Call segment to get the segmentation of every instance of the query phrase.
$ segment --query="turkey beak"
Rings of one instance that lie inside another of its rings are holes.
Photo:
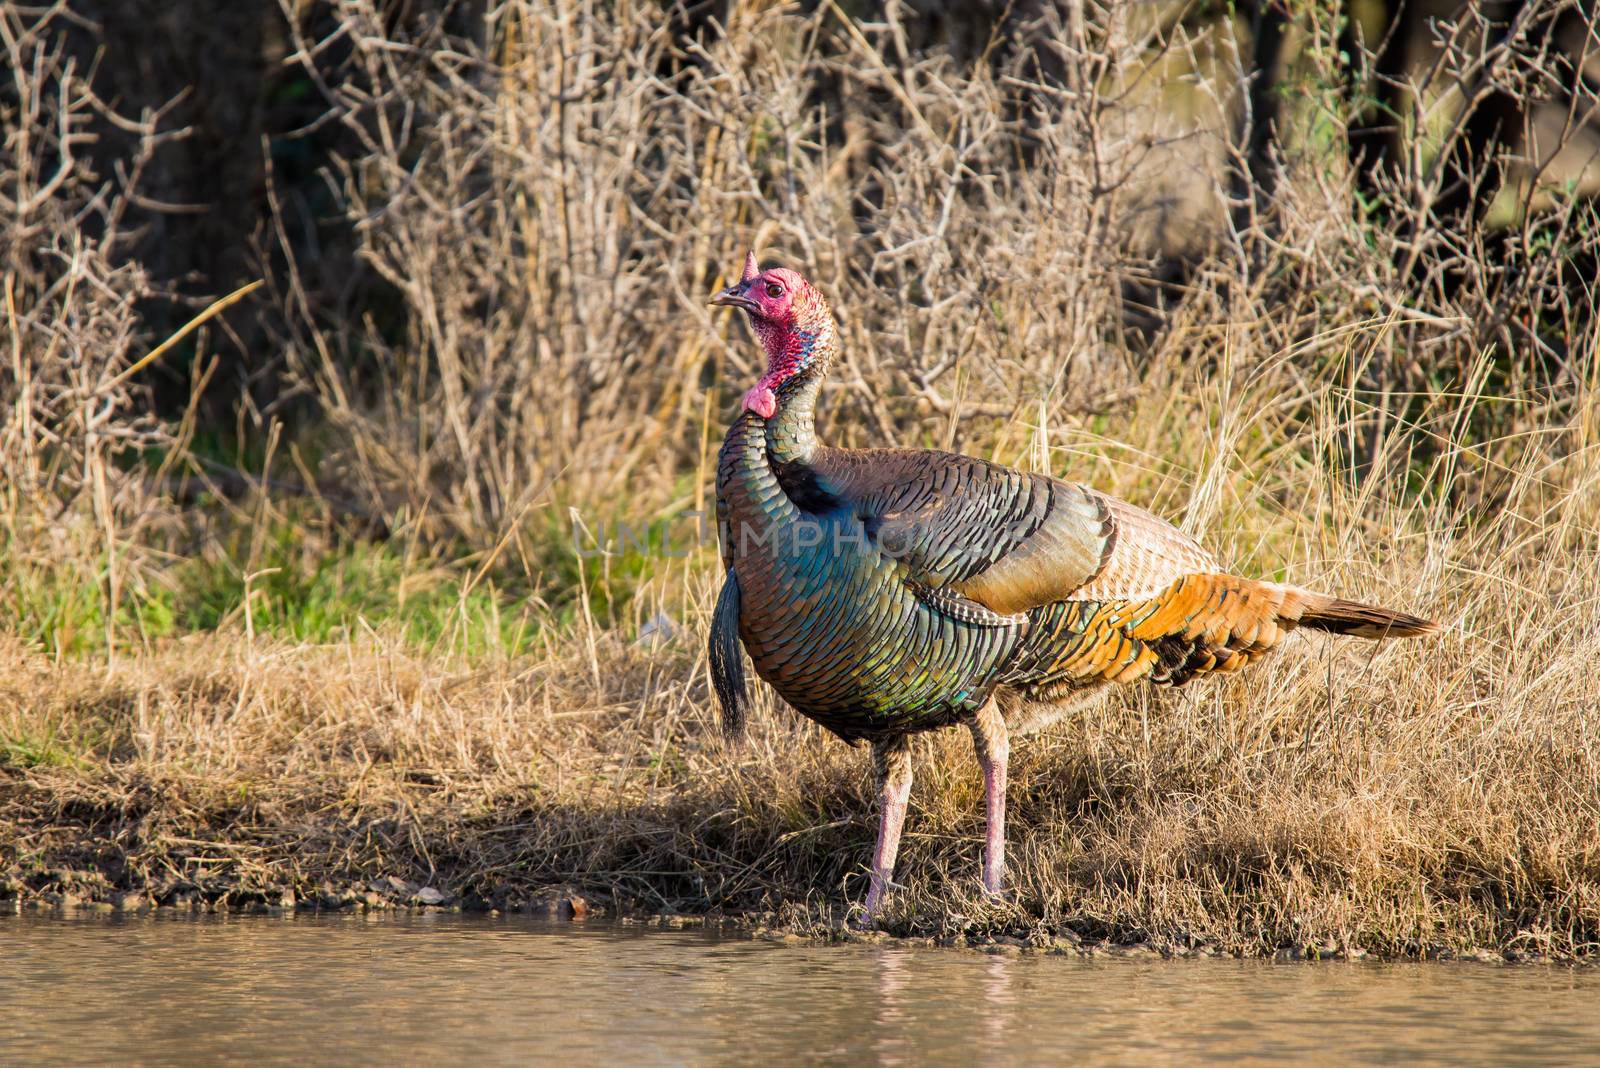
[[[759,310],[757,303],[745,294],[746,283],[740,282],[726,288],[712,296],[708,303],[714,306],[727,306],[740,308],[752,312]]]

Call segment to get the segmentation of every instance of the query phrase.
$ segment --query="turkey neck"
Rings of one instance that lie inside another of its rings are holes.
[[[718,491],[729,512],[727,520],[769,526],[797,521],[803,510],[817,510],[828,498],[820,490],[812,461],[819,447],[815,434],[814,411],[822,380],[821,367],[787,380],[776,393],[777,406],[770,420],[747,410],[731,425],[719,458]]]
[[[786,497],[799,509],[813,513],[827,511],[839,503],[816,464],[817,455],[821,448],[815,436],[814,409],[826,368],[826,363],[787,384],[777,394],[778,406],[771,420],[767,421],[767,458]]]
[[[742,547],[752,534],[761,545],[773,530],[798,520],[798,511],[780,484],[768,455],[768,422],[755,412],[746,410],[731,425],[719,455],[717,482],[718,511],[724,538],[735,537]]]
[[[787,382],[776,393],[777,406],[772,418],[765,420],[766,452],[772,466],[779,471],[799,465],[809,467],[818,445],[815,433],[814,412],[823,374],[819,370],[797,376]]]

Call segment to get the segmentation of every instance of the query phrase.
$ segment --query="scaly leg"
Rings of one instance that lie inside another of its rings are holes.
[[[866,923],[870,926],[875,920],[893,874],[912,781],[909,741],[902,736],[891,740],[875,742],[871,751],[880,791],[880,824],[872,865],[870,886],[865,905]]]
[[[998,894],[1003,883],[1005,863],[1005,814],[1009,742],[1007,729],[996,702],[991,698],[978,712],[969,725],[974,738],[976,752],[984,777],[987,822],[986,845],[983,868],[983,885],[990,895]]]

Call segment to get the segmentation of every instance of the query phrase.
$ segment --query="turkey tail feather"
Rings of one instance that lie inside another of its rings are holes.
[[[1439,623],[1418,616],[1377,606],[1289,587],[1286,591],[1281,617],[1300,626],[1323,631],[1372,639],[1379,639],[1425,635],[1439,630]]]
[[[729,569],[715,608],[708,643],[708,651],[712,680],[722,711],[721,723],[725,736],[733,741],[743,736],[747,715],[748,699],[742,651],[738,629],[740,606],[740,590],[735,572]]]

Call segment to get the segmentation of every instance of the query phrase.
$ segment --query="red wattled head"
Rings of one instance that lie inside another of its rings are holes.
[[[781,267],[758,271],[753,251],[747,256],[740,281],[716,294],[710,301],[715,305],[737,307],[745,311],[768,356],[768,369],[756,386],[746,394],[744,407],[770,419],[777,408],[777,393],[786,382],[811,373],[825,371],[833,347],[833,318],[826,300],[797,272]]]

